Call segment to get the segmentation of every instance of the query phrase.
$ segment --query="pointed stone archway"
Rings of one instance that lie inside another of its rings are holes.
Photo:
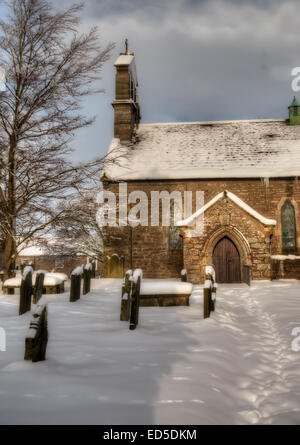
[[[188,272],[188,279],[194,283],[203,283],[205,279],[205,266],[213,264],[213,252],[216,245],[222,238],[226,237],[233,243],[237,250],[233,256],[239,258],[240,276],[243,282],[249,284],[251,279],[263,279],[270,278],[271,269],[270,264],[270,238],[277,221],[265,217],[252,208],[231,192],[225,191],[218,194],[190,217],[178,223],[184,240],[184,267]],[[196,219],[206,213],[204,229],[197,232]],[[233,259],[229,255],[229,260]]]
[[[212,265],[214,261],[213,257],[215,248],[220,241],[224,239],[231,241],[236,248],[238,252],[239,258],[239,267],[240,269],[239,274],[235,274],[236,277],[243,277],[243,265],[251,266],[252,262],[251,257],[251,251],[250,246],[248,242],[244,236],[236,227],[230,226],[225,226],[227,227],[222,227],[215,231],[212,235],[206,242],[204,248],[203,262],[202,266],[204,270],[206,265]]]

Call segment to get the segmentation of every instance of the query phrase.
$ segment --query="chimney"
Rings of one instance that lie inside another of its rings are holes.
[[[115,95],[115,99],[112,104],[114,111],[114,138],[119,138],[121,142],[131,142],[135,133],[135,130],[138,126],[140,119],[140,114],[137,91],[138,84],[136,71],[134,54],[128,52],[128,41],[126,38],[125,43],[125,52],[120,54],[114,65],[116,68]]]
[[[289,124],[292,125],[300,125],[300,106],[295,96],[294,97],[292,104],[288,107],[289,109]]]

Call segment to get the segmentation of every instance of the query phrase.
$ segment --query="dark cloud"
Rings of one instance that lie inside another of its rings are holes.
[[[88,0],[84,2],[85,4],[85,16],[89,17],[102,19],[108,16],[115,16],[120,17],[128,15],[141,15],[150,17],[163,18],[172,0],[100,0]],[[56,4],[61,7],[65,5],[69,6],[75,3],[71,0],[66,0],[63,2],[55,0]]]
[[[118,44],[112,58],[105,66],[102,84],[106,90],[105,95],[91,98],[85,102],[85,110],[97,116],[96,125],[81,132],[74,143],[78,157],[89,156],[105,152],[112,136],[113,112],[111,105],[114,95],[114,60],[123,48],[124,37],[128,37],[130,48],[135,52],[139,81],[143,122],[174,121],[189,121],[287,117],[287,107],[294,93],[291,89],[291,68],[300,65],[300,27],[299,2],[294,0],[113,0],[86,0],[82,31],[93,25],[98,25],[103,42],[114,41]],[[60,0],[59,5],[64,7],[70,4],[70,0]]]
[[[103,17],[107,15],[116,15],[118,16],[132,14],[144,14],[142,15],[153,17],[153,16],[161,18],[168,14],[169,9],[175,6],[180,9],[183,13],[186,11],[193,11],[195,12],[204,6],[210,4],[212,0],[130,0],[88,0],[86,3],[86,10],[88,15],[93,16]],[[225,8],[230,4],[238,7],[244,4],[251,4],[257,8],[268,9],[272,4],[281,2],[281,0],[223,0],[222,2]]]
[[[99,1],[92,1],[87,5],[87,9],[88,13],[92,15],[97,14],[101,16],[108,15],[123,15],[145,13],[143,14],[156,15],[163,14],[167,8],[168,1],[164,2],[160,0],[142,0],[138,1],[134,0],[117,0],[109,1],[101,0]]]
[[[181,10],[195,10],[212,0],[136,0],[91,0],[86,2],[86,14],[93,17],[97,16],[102,18],[107,15],[116,16],[132,15],[144,17],[152,20],[153,18],[161,20],[168,16],[168,11],[173,7],[179,8]],[[227,0],[234,2],[238,0]]]

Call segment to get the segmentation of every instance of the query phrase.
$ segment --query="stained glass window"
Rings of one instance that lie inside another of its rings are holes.
[[[294,207],[290,201],[286,200],[281,210],[282,237],[282,249],[283,253],[291,253],[296,251],[296,232],[295,215],[295,211]]]

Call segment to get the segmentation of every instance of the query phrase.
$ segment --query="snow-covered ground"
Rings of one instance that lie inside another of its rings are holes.
[[[253,282],[250,289],[245,285],[219,285],[216,311],[210,319],[202,320],[202,307],[199,303],[200,289],[194,290],[191,307],[140,308],[140,326],[134,331],[129,331],[128,323],[119,321],[121,280],[103,279],[93,281],[93,291],[73,304],[68,302],[68,293],[45,297],[49,303],[49,339],[46,362],[34,363],[23,361],[25,336],[31,315],[18,316],[18,296],[0,295],[0,327],[5,328],[7,337],[7,351],[0,353],[0,424],[78,424],[211,424],[300,423],[300,352],[292,352],[292,329],[300,325],[300,282],[287,281],[271,282]]]

